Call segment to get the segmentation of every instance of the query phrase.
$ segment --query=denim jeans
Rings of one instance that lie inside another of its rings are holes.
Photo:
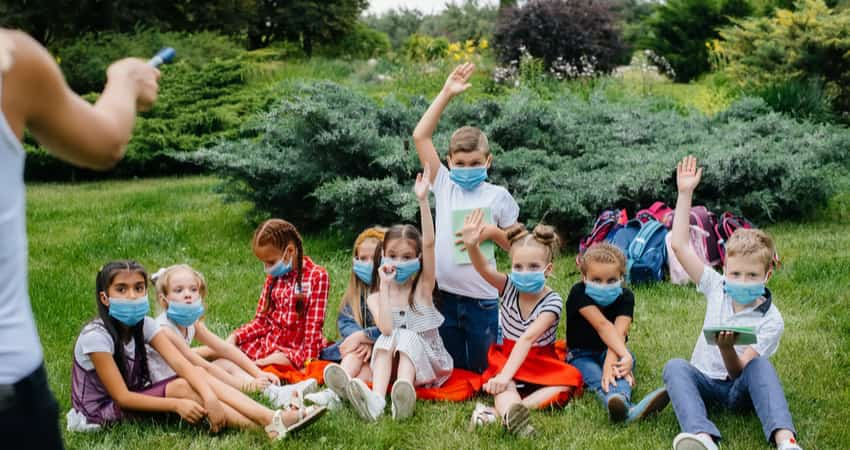
[[[718,440],[721,436],[719,430],[707,417],[706,403],[716,405],[735,410],[755,410],[761,422],[765,438],[771,443],[774,432],[780,429],[788,429],[796,434],[782,387],[774,368],[766,358],[757,357],[751,360],[735,380],[718,380],[709,378],[688,362],[682,359],[675,359],[668,361],[663,370],[663,379],[682,431],[690,433],[708,433]]]
[[[624,396],[626,400],[627,406],[631,403],[631,387],[626,379],[622,378],[616,380],[615,386],[610,386],[607,393],[601,389],[602,369],[607,353],[607,349],[602,351],[575,349],[569,351],[567,358],[567,362],[575,367],[581,372],[584,383],[588,389],[594,392],[599,400],[605,405],[610,397],[615,394],[620,394]],[[634,368],[634,356],[632,353],[633,363],[632,368]]]
[[[498,309],[498,299],[476,299],[440,291],[440,298],[439,309],[445,319],[439,330],[441,337],[446,348],[454,360],[454,367],[481,373],[488,367],[487,356],[489,347],[496,342],[499,334]]]

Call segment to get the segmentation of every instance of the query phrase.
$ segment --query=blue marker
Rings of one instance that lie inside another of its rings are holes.
[[[148,65],[154,67],[158,67],[162,64],[167,63],[171,63],[174,58],[176,53],[174,49],[170,47],[162,49],[152,58],[148,61]]]

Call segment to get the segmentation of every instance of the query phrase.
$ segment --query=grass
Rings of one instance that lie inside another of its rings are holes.
[[[209,281],[208,314],[210,327],[222,336],[252,316],[264,275],[248,244],[254,226],[245,219],[250,204],[224,203],[213,191],[216,180],[207,177],[100,182],[81,184],[37,184],[28,188],[28,216],[30,292],[46,359],[50,383],[64,414],[70,408],[70,375],[74,342],[82,326],[94,316],[94,275],[102,263],[115,258],[138,258],[151,272],[164,265],[185,261],[203,272]],[[850,314],[848,308],[850,195],[845,182],[842,192],[810,220],[771,226],[785,264],[770,284],[787,326],[778,352],[773,358],[784,386],[804,449],[845,448],[850,432],[843,423],[850,408],[850,389],[845,381],[850,369]],[[288,448],[550,448],[639,449],[666,448],[679,430],[671,407],[658,417],[633,426],[613,426],[592,395],[587,395],[561,410],[534,413],[532,420],[539,432],[533,440],[505,435],[497,426],[467,434],[466,423],[475,403],[419,403],[415,417],[402,425],[385,418],[373,425],[359,421],[351,409],[334,412],[282,444]],[[668,358],[690,356],[704,313],[703,301],[693,288],[663,284],[636,288],[636,319],[629,343],[637,358],[635,398],[661,385],[661,371]],[[272,447],[261,433],[230,431],[217,436],[173,420],[120,425],[96,434],[65,434],[68,448],[188,448],[219,449]],[[350,266],[350,243],[329,235],[306,237],[306,252],[329,270],[332,286],[325,330],[327,337],[336,338],[336,310]],[[755,414],[717,413],[710,415],[724,434],[724,449],[767,449]],[[578,277],[569,252],[558,259],[551,287],[565,294]]]

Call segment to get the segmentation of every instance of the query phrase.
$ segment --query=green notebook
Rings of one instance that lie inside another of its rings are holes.
[[[711,345],[716,345],[715,336],[719,331],[732,331],[738,333],[735,345],[751,345],[757,343],[757,338],[754,327],[719,326],[712,327],[707,327],[703,330],[707,343]]]
[[[461,239],[457,234],[462,231],[465,217],[478,208],[452,210],[452,232],[454,241]],[[453,255],[453,260],[455,264],[462,265],[472,264],[468,254],[464,249],[464,243],[454,244]],[[495,250],[494,243],[488,240],[479,244],[482,253],[488,261],[495,259]],[[488,224],[493,224],[492,213],[490,208],[480,208],[484,214],[484,222]]]

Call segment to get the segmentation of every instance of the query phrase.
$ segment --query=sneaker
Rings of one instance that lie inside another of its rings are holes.
[[[335,363],[330,363],[324,370],[323,375],[326,386],[332,390],[340,399],[348,401],[348,397],[346,391],[346,389],[350,381],[350,377],[340,365]]]
[[[267,399],[277,408],[283,408],[291,404],[293,392],[298,392],[304,398],[305,395],[318,391],[318,384],[315,379],[309,378],[308,379],[298,383],[280,386],[276,385],[269,385],[263,392]]]
[[[290,385],[296,389],[302,396],[302,397],[307,394],[318,392],[319,388],[317,380],[312,378],[307,378],[307,379],[297,383]]]
[[[639,420],[641,420],[655,413],[659,412],[665,408],[669,402],[669,397],[666,388],[662,387],[648,394],[636,405],[630,408],[629,409],[628,416],[626,420],[629,423]]]
[[[717,444],[710,438],[703,435],[699,435],[690,433],[681,433],[676,436],[673,442],[673,446],[674,450],[718,450]]]
[[[530,414],[528,408],[521,403],[517,403],[511,404],[504,416],[503,423],[506,429],[510,432],[515,434],[524,435],[528,432]]]
[[[386,400],[382,397],[371,391],[363,381],[355,378],[347,385],[347,394],[350,401],[359,415],[365,420],[373,422],[381,416],[386,405]]]
[[[791,437],[777,444],[777,450],[803,450],[798,444],[795,438]]]
[[[479,402],[477,403],[470,419],[469,427],[469,431],[474,431],[475,428],[497,422],[497,416],[494,408],[485,405]]]
[[[316,405],[327,407],[330,410],[334,410],[339,409],[342,405],[342,401],[333,390],[326,389],[319,392],[307,394],[303,397]]]
[[[412,384],[406,380],[396,380],[393,385],[391,391],[391,406],[392,418],[395,420],[403,420],[412,416],[414,412],[416,401],[416,393]]]
[[[627,400],[623,394],[614,394],[607,398],[607,407],[609,418],[611,422],[621,422],[627,419],[628,411]]]

